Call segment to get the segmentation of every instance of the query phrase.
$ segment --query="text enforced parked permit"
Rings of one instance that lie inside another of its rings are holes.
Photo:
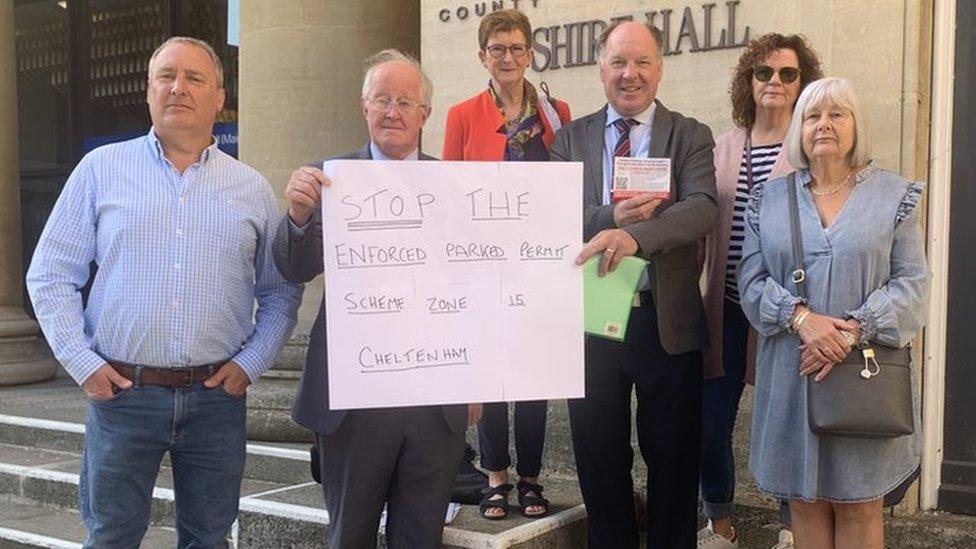
[[[582,164],[575,163],[372,161],[328,161],[324,167],[333,184],[323,192],[323,246],[330,406],[335,409],[573,398],[584,396],[582,269],[573,263],[582,245]]]
[[[671,158],[615,157],[612,195],[614,201],[630,198],[641,193],[650,193],[654,198],[667,199],[670,193],[671,171]]]

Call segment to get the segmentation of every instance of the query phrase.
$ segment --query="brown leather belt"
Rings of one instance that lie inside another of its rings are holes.
[[[196,383],[206,380],[219,370],[227,362],[221,362],[185,368],[165,368],[140,366],[112,361],[108,361],[114,370],[127,379],[131,381],[136,385],[154,385],[172,387],[188,387]]]

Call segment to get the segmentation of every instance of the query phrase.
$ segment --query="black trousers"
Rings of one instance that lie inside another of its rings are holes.
[[[536,477],[540,474],[545,432],[548,401],[527,401],[514,403],[514,429],[517,460],[516,469],[519,477]],[[485,403],[482,418],[478,425],[479,442],[482,468],[491,471],[501,471],[511,466],[511,459],[509,455],[509,403]]]
[[[444,518],[464,447],[464,434],[450,431],[440,406],[351,410],[333,434],[317,434],[323,487],[330,520],[328,547],[338,549],[376,548],[379,522],[384,503],[387,507],[386,539],[389,549],[433,549],[441,547]]]
[[[588,336],[585,348],[585,399],[569,400],[571,429],[579,481],[588,516],[588,548],[593,549],[625,549],[638,547],[638,527],[633,496],[631,430],[631,396],[635,388],[637,395],[636,425],[640,450],[648,469],[647,510],[649,548],[691,548],[696,547],[698,483],[702,389],[702,364],[700,351],[670,356],[659,344],[656,316],[649,292],[643,292],[642,307],[634,308],[630,316],[626,339],[623,343]]]

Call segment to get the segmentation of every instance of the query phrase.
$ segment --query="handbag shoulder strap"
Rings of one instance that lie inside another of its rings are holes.
[[[792,279],[796,287],[800,298],[807,299],[805,284],[804,254],[802,240],[802,235],[799,216],[798,195],[796,187],[795,172],[789,174],[787,178],[787,183],[789,200],[790,218],[791,237],[794,261],[794,269],[792,272]]]

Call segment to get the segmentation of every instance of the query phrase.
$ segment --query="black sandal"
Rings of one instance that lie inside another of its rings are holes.
[[[517,485],[518,496],[518,500],[523,515],[529,518],[537,518],[545,516],[549,513],[549,500],[542,496],[543,486],[525,481],[519,481]],[[526,512],[526,507],[538,506],[545,507],[542,512],[530,514]],[[529,495],[530,491],[536,495]]]
[[[488,488],[484,490],[484,496],[479,503],[479,509],[482,517],[489,520],[499,520],[508,516],[510,507],[508,496],[513,487],[509,482],[498,486]],[[501,509],[503,513],[495,515],[489,515],[485,513],[490,509]],[[499,499],[489,499],[497,495],[503,496]]]

